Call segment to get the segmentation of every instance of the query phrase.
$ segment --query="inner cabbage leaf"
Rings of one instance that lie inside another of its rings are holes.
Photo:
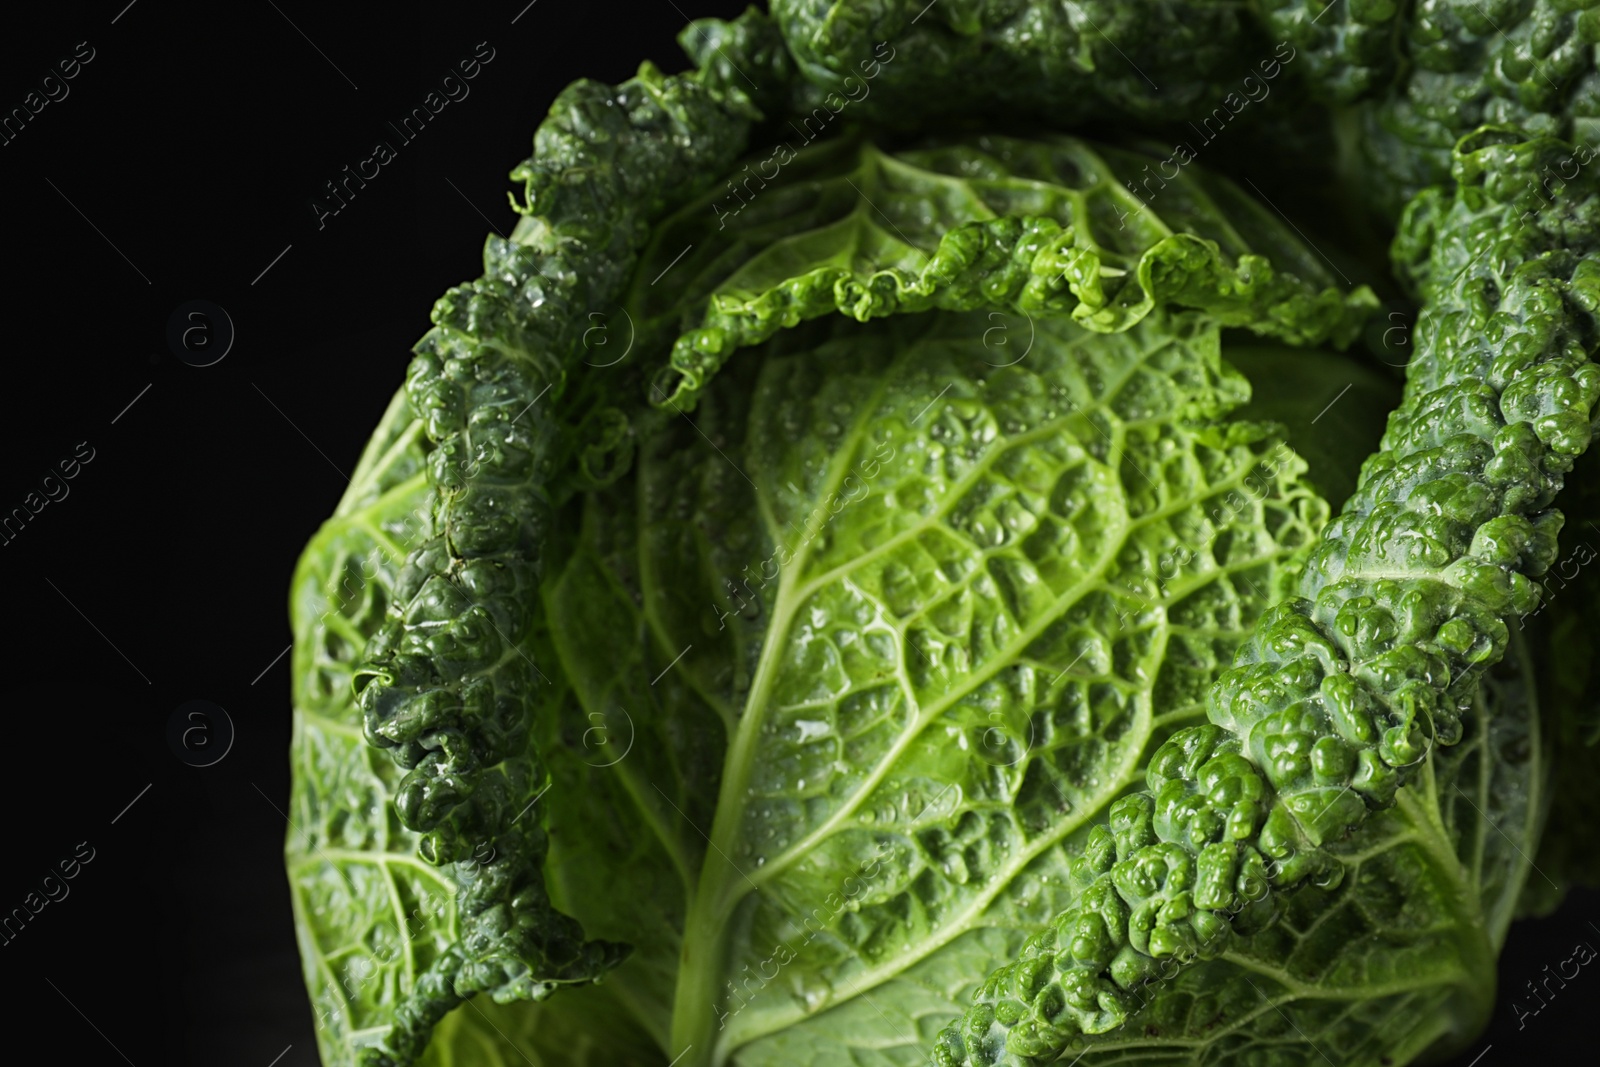
[[[828,319],[732,359],[689,416],[663,409],[644,430],[633,473],[570,504],[571,554],[545,583],[551,637],[578,704],[565,710],[566,744],[551,750],[551,897],[594,934],[637,946],[607,982],[675,1045],[706,1042],[743,1064],[822,1061],[859,1042],[883,1063],[914,1060],[991,964],[1009,957],[1070,898],[1066,860],[1084,830],[1141,777],[1147,756],[1177,728],[1203,720],[1203,694],[1327,518],[1328,506],[1302,478],[1305,467],[1274,428],[1225,418],[1249,388],[1222,360],[1218,328],[1195,312],[1157,313],[1123,334],[1097,335],[1061,319],[1037,320],[1025,356],[1002,348],[987,313],[932,313],[859,326]]]

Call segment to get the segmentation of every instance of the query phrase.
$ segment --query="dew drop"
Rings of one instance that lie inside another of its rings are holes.
[[[814,1012],[828,999],[831,989],[825,985],[807,988],[802,991],[802,997],[808,1012]]]

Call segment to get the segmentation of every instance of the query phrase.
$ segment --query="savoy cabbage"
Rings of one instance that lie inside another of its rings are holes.
[[[1596,492],[1584,458],[1600,397],[1600,188],[1563,139],[1587,132],[1593,19],[1575,3],[1507,4],[1493,30],[1456,6],[1384,3],[858,3],[775,0],[773,13],[694,23],[682,36],[693,70],[568,88],[536,135],[514,233],[486,240],[484,277],[447,292],[338,509],[309,544],[293,580],[295,719],[289,873],[305,972],[326,1067],[708,1065],[1401,1064],[1463,1046],[1494,1005],[1494,963],[1514,916],[1553,908],[1568,882],[1594,878],[1596,688],[1589,675]],[[1222,108],[1236,147],[1212,161],[1169,147],[1171,127]],[[1402,384],[1360,343],[1397,328],[1409,359]],[[1263,193],[1247,163],[1270,150],[1297,180]],[[1386,322],[1379,297],[1417,303],[1415,327]],[[1387,270],[1364,249],[1366,228],[1393,234]],[[1317,213],[1354,219],[1344,248],[1305,235],[1340,231]],[[1528,89],[1523,53],[1562,80]]]

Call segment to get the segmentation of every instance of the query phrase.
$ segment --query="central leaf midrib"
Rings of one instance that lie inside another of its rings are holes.
[[[1528,783],[1522,839],[1526,842],[1538,842],[1542,836],[1535,832],[1546,819],[1548,802],[1544,796],[1549,781],[1537,765],[1545,762],[1548,751],[1543,728],[1541,694],[1536,683],[1525,686],[1526,712],[1530,759],[1536,766],[1525,774]],[[1484,909],[1491,931],[1491,943],[1496,946],[1502,945],[1515,912],[1517,902],[1534,866],[1531,858],[1522,855],[1528,866],[1515,869],[1492,907]],[[1531,657],[1523,632],[1511,633],[1509,651],[1514,655],[1525,673],[1529,671]],[[1489,775],[1498,769],[1498,765],[1489,761],[1488,728],[1486,724],[1479,753],[1482,780],[1487,784]],[[1478,847],[1480,854],[1475,884],[1482,888],[1482,854],[1487,835],[1480,833]],[[1488,702],[1484,682],[1479,683],[1479,696],[1487,710]],[[1486,794],[1483,801],[1484,811],[1489,808]]]
[[[1437,805],[1429,805],[1425,810],[1420,802],[1403,788],[1396,794],[1396,805],[1404,810],[1418,830],[1416,841],[1440,876],[1451,884],[1454,891],[1447,894],[1446,911],[1455,922],[1457,937],[1453,939],[1465,958],[1467,973],[1461,987],[1469,991],[1469,998],[1484,1016],[1492,1008],[1493,982],[1485,986],[1481,980],[1482,975],[1494,973],[1495,957],[1477,888],[1471,882],[1451,841],[1443,836],[1446,832],[1428,813],[1437,811]]]
[[[1289,995],[1283,998],[1282,1003],[1300,999],[1337,1000],[1367,999],[1435,988],[1439,983],[1438,978],[1450,976],[1463,977],[1467,974],[1457,967],[1440,968],[1436,974],[1416,981],[1402,981],[1385,985],[1333,986],[1320,982],[1315,985],[1308,985],[1277,968],[1262,964],[1259,960],[1233,952],[1225,952],[1216,957],[1241,969],[1278,983]]]
[[[753,765],[753,754],[768,705],[767,696],[782,663],[782,641],[801,602],[793,599],[793,575],[802,571],[812,540],[798,546],[789,567],[780,577],[769,636],[762,648],[742,718],[728,748],[712,828],[707,840],[711,847],[703,856],[700,880],[686,910],[684,948],[673,1010],[672,1032],[675,1043],[683,1026],[698,1031],[698,1024],[687,1019],[679,1026],[686,1005],[680,1003],[685,992],[705,993],[704,983],[719,970],[726,947],[726,929],[715,921],[729,892],[728,867],[747,878],[718,842],[731,846],[744,821],[744,789]],[[890,383],[897,378],[912,347],[902,351],[882,376],[837,451],[826,478],[818,490],[817,499],[824,499],[842,483],[850,461]],[[782,544],[774,510],[758,486],[755,498],[773,544]],[[709,957],[689,958],[687,954],[692,942],[709,951]],[[709,1003],[688,1006],[687,1011],[709,1011],[718,996],[713,991]],[[693,981],[695,967],[701,968],[700,982]],[[746,442],[753,440],[747,429]]]

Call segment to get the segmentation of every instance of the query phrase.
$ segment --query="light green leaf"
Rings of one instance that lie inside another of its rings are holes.
[[[422,427],[399,392],[365,451],[339,508],[308,545],[294,576],[290,605],[293,630],[294,725],[291,746],[292,778],[286,856],[297,930],[323,1061],[330,1066],[356,1063],[356,1051],[387,1033],[394,1005],[453,939],[456,891],[448,876],[416,858],[418,836],[399,825],[391,801],[402,772],[365,742],[349,684],[365,643],[382,618],[407,550],[431,535],[431,493],[423,469]]]
[[[587,928],[637,945],[635,957],[614,974],[618,989],[634,984],[651,1030],[670,1008],[672,1047],[694,1045],[685,1062],[776,1062],[915,987],[899,1059],[922,1050],[964,986],[1068,901],[1067,857],[1085,827],[1137,780],[1152,748],[1204,714],[1200,697],[1317,530],[1327,506],[1299,479],[1305,466],[1265,429],[1218,415],[1248,395],[1220,357],[1217,329],[1194,314],[1155,314],[1124,334],[1096,335],[1060,319],[1037,322],[1027,355],[996,359],[985,314],[902,316],[862,328],[835,320],[790,332],[727,366],[692,418],[662,411],[646,434],[636,473],[580,506],[585,517],[565,566],[546,584],[553,639],[585,714],[612,724],[627,709],[638,741],[614,767],[592,767],[552,795],[552,839],[589,838],[552,864],[552,886],[580,877],[584,891],[558,894]],[[562,796],[583,797],[563,832]]]

